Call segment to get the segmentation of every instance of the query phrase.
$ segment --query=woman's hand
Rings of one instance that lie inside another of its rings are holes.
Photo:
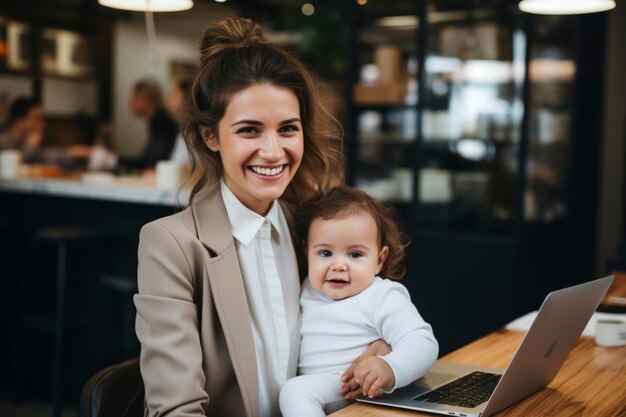
[[[343,395],[345,399],[350,400],[359,396],[363,393],[361,384],[359,382],[364,382],[360,380],[357,382],[355,376],[355,370],[368,358],[374,356],[382,356],[391,352],[391,347],[382,340],[377,340],[370,345],[350,366],[344,373],[342,376],[343,385],[340,391],[341,395]]]

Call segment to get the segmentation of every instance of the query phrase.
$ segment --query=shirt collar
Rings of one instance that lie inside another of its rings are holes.
[[[222,196],[231,225],[233,237],[246,246],[250,243],[265,221],[267,219],[276,231],[280,234],[282,234],[279,220],[281,212],[280,204],[274,201],[269,211],[265,217],[261,216],[248,208],[235,196],[222,179],[220,184]]]

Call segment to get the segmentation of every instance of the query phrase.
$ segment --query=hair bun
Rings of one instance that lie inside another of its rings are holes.
[[[227,49],[247,47],[256,44],[264,44],[268,42],[262,33],[261,26],[249,19],[238,17],[233,17],[221,21],[216,24],[209,26],[203,33],[200,47],[201,57],[201,62],[203,63]]]

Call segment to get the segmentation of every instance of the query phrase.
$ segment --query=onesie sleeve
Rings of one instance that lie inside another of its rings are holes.
[[[438,343],[434,336],[431,326],[425,322],[411,301],[409,294],[405,287],[395,282],[384,280],[381,290],[377,292],[373,316],[374,324],[382,339],[386,341],[392,347],[392,352],[380,357],[390,365],[395,377],[395,386],[390,390],[384,390],[385,393],[389,393],[396,389],[407,385],[424,375],[436,361],[438,354]]]

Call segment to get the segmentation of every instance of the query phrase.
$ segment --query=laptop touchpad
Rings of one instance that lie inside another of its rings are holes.
[[[459,377],[459,375],[446,374],[442,373],[432,372],[428,372],[425,376],[414,382],[411,386],[413,391],[419,394],[429,391],[441,385],[449,382]]]

